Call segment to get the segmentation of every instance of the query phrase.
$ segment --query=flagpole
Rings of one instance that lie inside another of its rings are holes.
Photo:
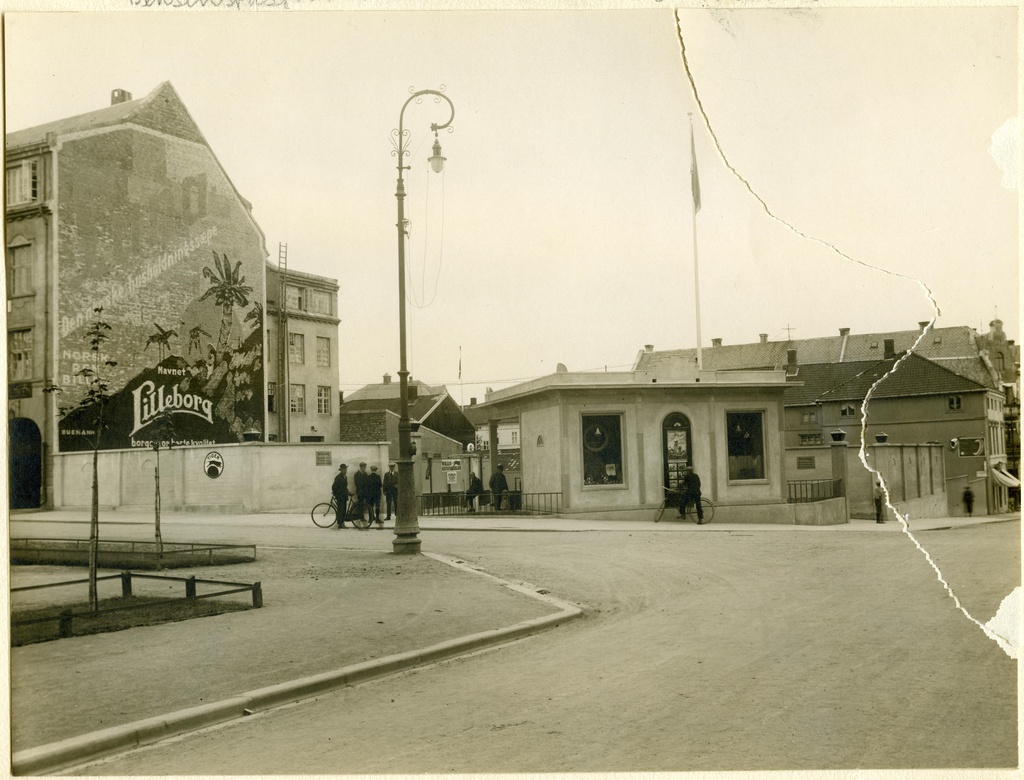
[[[691,156],[691,180],[693,200],[692,217],[693,249],[694,283],[697,353],[697,364],[698,370],[703,370],[702,361],[702,349],[700,303],[696,219],[696,214],[700,207],[700,195],[693,133],[692,114],[690,112]]]

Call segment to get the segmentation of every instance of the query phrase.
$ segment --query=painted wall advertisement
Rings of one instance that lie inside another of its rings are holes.
[[[119,127],[101,136],[108,146],[114,133],[130,163],[111,164],[109,155],[97,154],[96,136],[65,142],[61,152],[61,200],[66,215],[60,226],[58,383],[62,407],[76,406],[88,392],[91,369],[108,383],[109,398],[100,449],[150,447],[157,435],[163,443],[206,445],[243,441],[243,431],[264,428],[263,319],[265,251],[261,234],[207,146]],[[97,427],[96,406],[71,412],[60,421],[60,451],[91,450]],[[110,326],[98,351],[91,348],[88,329],[98,319]]]

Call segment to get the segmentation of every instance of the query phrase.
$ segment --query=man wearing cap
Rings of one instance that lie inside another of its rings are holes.
[[[503,495],[508,493],[508,484],[504,472],[504,464],[498,464],[496,472],[490,477],[489,484],[492,500],[495,507],[495,511],[501,511]]]
[[[397,517],[398,476],[395,470],[396,464],[390,462],[388,471],[383,477],[383,491],[386,501],[386,520],[390,520],[393,508]]]
[[[336,506],[337,528],[340,529],[345,527],[344,520],[349,496],[349,492],[347,478],[347,464],[342,463],[339,467],[338,473],[334,479],[332,486],[332,492]]]
[[[382,485],[381,477],[378,472],[378,466],[374,465],[370,467],[370,474],[368,474],[365,481],[367,502],[370,519],[376,522],[379,527],[383,528],[383,522],[379,516]]]

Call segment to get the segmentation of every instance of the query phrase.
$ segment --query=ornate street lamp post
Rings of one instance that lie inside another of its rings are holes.
[[[408,153],[409,131],[404,128],[404,111],[411,101],[421,102],[424,95],[434,95],[435,102],[440,103],[443,98],[452,112],[446,123],[429,125],[435,136],[432,155],[429,161],[434,172],[441,172],[445,159],[442,155],[437,133],[440,129],[450,128],[455,112],[453,104],[443,92],[435,90],[421,90],[412,93],[401,108],[398,130],[393,132],[395,149],[392,153],[398,157],[398,174],[396,194],[397,208],[400,354],[400,417],[398,427],[399,442],[398,477],[398,505],[392,552],[398,554],[417,554],[420,550],[419,528],[416,508],[415,481],[409,412],[408,376],[406,352],[405,242],[407,227],[404,215],[404,171],[409,168],[403,164]]]

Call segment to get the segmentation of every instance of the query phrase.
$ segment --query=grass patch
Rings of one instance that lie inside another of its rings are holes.
[[[142,596],[131,596],[99,600],[99,613],[93,614],[88,602],[55,605],[14,611],[11,617],[11,646],[19,646],[62,638],[60,631],[60,615],[71,609],[70,637],[123,630],[131,627],[156,625],[254,608],[250,604],[238,601],[206,599],[192,600]],[[27,620],[39,621],[26,624],[17,624]]]

